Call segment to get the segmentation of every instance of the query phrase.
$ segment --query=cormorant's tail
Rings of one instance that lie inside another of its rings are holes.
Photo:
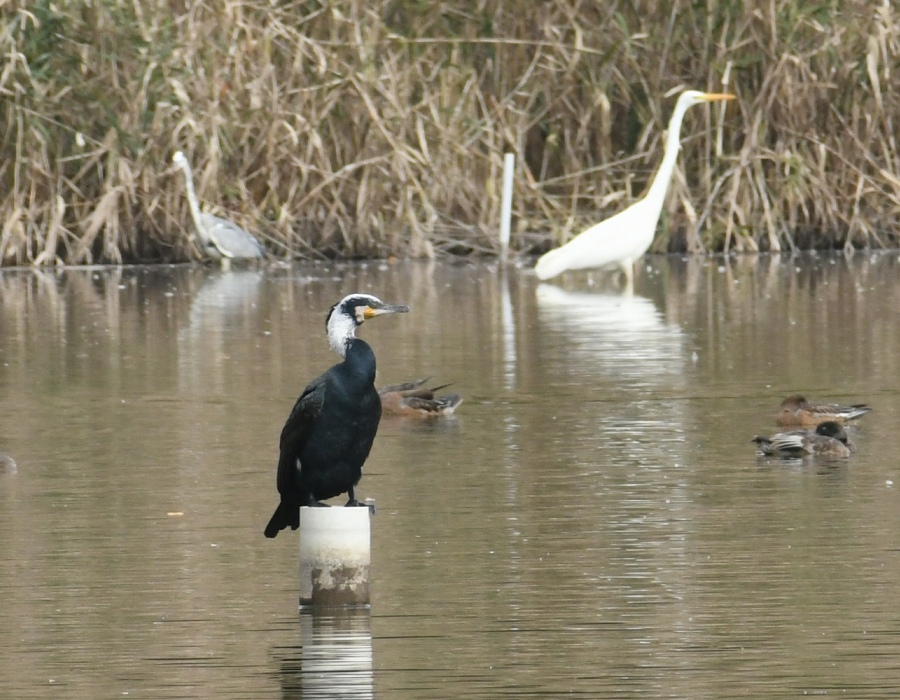
[[[279,504],[265,529],[264,533],[267,538],[274,538],[283,529],[290,526],[293,531],[299,528],[299,508],[297,505],[288,503],[282,500]]]

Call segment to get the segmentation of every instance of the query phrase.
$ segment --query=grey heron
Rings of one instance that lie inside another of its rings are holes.
[[[229,220],[201,211],[194,186],[191,168],[182,151],[177,151],[173,156],[173,163],[184,172],[188,200],[191,213],[200,241],[201,250],[208,257],[225,261],[236,259],[256,259],[264,257],[264,248],[254,236]]]

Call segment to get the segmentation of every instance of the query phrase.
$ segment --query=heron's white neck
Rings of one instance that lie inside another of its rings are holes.
[[[329,320],[327,330],[327,335],[331,348],[343,358],[346,354],[347,349],[350,343],[355,337],[356,324],[353,319],[342,313],[334,312]]]
[[[188,163],[185,161],[179,164],[184,174],[186,185],[186,190],[189,206],[194,223],[201,241],[205,245],[209,245],[210,239],[202,223],[201,212],[198,199],[195,191],[191,169]]]
[[[678,100],[669,122],[664,150],[664,156],[661,164],[652,182],[646,198],[657,203],[660,211],[661,211],[681,146],[680,139],[680,131],[685,113],[692,103],[686,101]]]

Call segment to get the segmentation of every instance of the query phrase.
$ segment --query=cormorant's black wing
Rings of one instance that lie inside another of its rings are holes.
[[[326,377],[322,375],[313,381],[306,387],[294,406],[283,428],[280,439],[280,454],[277,475],[277,488],[280,494],[295,493],[297,486],[297,457],[302,450],[322,410],[326,389]]]

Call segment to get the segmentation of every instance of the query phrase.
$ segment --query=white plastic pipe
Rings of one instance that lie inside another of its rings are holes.
[[[504,163],[503,184],[501,206],[501,225],[500,232],[501,258],[504,262],[507,259],[510,236],[511,213],[515,163],[515,155],[512,153],[506,153],[504,157]]]
[[[369,605],[370,534],[370,509],[366,507],[301,507],[300,512],[300,606],[356,606]]]

